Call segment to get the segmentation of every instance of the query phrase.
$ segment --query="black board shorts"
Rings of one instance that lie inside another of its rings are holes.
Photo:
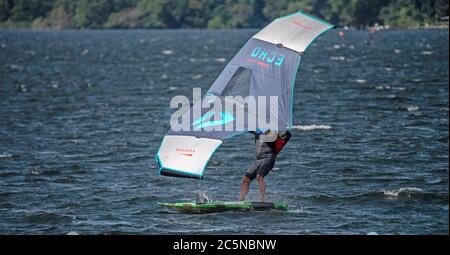
[[[288,142],[291,136],[291,132],[286,132],[277,138],[283,142],[283,145],[280,149],[277,145],[277,142],[264,142],[259,139],[259,135],[255,135],[256,153],[256,159],[250,167],[245,175],[251,180],[255,179],[257,175],[259,175],[264,178],[272,169],[274,167],[275,161],[277,154],[281,151],[282,147]]]
[[[255,179],[257,175],[260,175],[261,177],[265,177],[272,169],[274,165],[275,161],[275,156],[267,156],[267,157],[259,159],[256,160],[249,168],[246,174],[244,175],[246,176],[251,180]]]

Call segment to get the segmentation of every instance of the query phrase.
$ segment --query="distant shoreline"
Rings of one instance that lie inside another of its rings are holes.
[[[24,30],[40,32],[49,31],[55,31],[53,32],[62,31],[113,31],[115,30],[120,31],[131,30],[129,31],[138,30],[208,30],[212,31],[229,30],[258,30],[262,28],[194,28],[196,27],[190,28],[81,28],[83,29],[77,28],[67,28],[63,29],[55,28],[35,28],[23,26],[19,27],[5,27],[0,24],[0,31],[17,30]],[[424,26],[422,27],[393,27],[388,29],[384,29],[378,32],[400,30],[432,30],[436,29],[443,30],[448,30],[450,26]],[[369,29],[349,29],[346,31],[369,31]],[[337,27],[337,29],[344,29],[341,27]]]
[[[136,27],[136,28],[82,28],[69,27],[67,28],[49,27],[37,27],[33,25],[33,22],[9,22],[0,22],[0,30],[12,30],[19,29],[39,31],[52,31],[75,30],[130,30],[144,30],[148,29],[155,30],[174,30],[193,29],[216,30],[242,29],[260,29],[263,27],[247,28],[215,28],[201,27],[179,28],[143,28],[145,27],[140,28]],[[398,27],[392,26],[387,29],[381,29],[383,30],[422,29],[449,29],[449,24],[448,23],[444,24],[438,24],[428,25],[412,26]],[[350,27],[349,30],[367,30],[368,28],[363,29],[359,29],[355,27]],[[337,29],[343,29],[345,26],[338,26]]]

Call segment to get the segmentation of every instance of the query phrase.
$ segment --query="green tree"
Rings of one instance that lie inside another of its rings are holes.
[[[227,20],[229,20],[229,14],[223,2],[216,6],[213,10],[210,19],[208,20],[207,27],[210,28],[227,28]]]
[[[404,27],[418,25],[423,24],[425,20],[424,15],[419,9],[417,9],[413,0],[397,0],[382,8],[381,10],[380,17],[384,22],[386,24],[391,26]]]
[[[353,8],[353,16],[351,24],[355,26],[361,25],[365,26],[367,25],[371,25],[376,22],[380,22],[378,16],[383,5],[384,5],[389,1],[371,0],[352,0]]]
[[[263,13],[265,17],[269,22],[281,16],[285,16],[287,13],[287,9],[290,2],[289,0],[279,0],[275,1],[266,1],[263,9]]]
[[[38,17],[43,17],[47,15],[52,8],[53,4],[53,1],[27,0],[15,0],[12,5],[10,19],[13,21],[32,21]]]
[[[189,27],[235,28],[260,27],[279,17],[302,10],[324,18],[332,23],[340,25],[365,26],[377,22],[389,24],[393,26],[406,26],[437,23],[441,17],[448,16],[449,8],[448,0],[275,0],[147,0],[0,0],[0,22],[22,22],[35,24],[39,27],[52,26],[57,23],[59,27],[72,26],[78,28],[125,28],[129,27],[154,28],[182,28]]]
[[[351,2],[353,0],[330,0],[326,15],[327,19],[331,21],[333,23],[341,25],[348,25],[352,23],[353,15],[354,11],[353,6]]]
[[[108,20],[108,18],[114,9],[113,2],[106,0],[98,0],[94,1],[82,0],[78,0],[75,11],[76,12],[74,17],[75,25],[80,28],[92,27],[93,28],[101,28],[104,23]]]
[[[113,11],[117,12],[123,10],[127,8],[134,7],[135,7],[139,0],[113,0],[109,1],[111,2],[113,7]]]
[[[376,22],[380,22],[379,15],[382,8],[387,4],[388,4],[389,0],[330,0],[325,8],[324,12],[326,17],[330,22],[341,25],[364,26],[371,25]]]
[[[287,9],[287,13],[294,13],[299,11],[300,10],[307,11],[305,12],[312,13],[313,11],[313,0],[305,0],[303,1],[294,1],[288,4]]]
[[[142,22],[143,27],[147,28],[151,27],[152,28],[165,28],[169,26],[174,23],[173,19],[168,8],[167,2],[163,0],[143,0],[138,3],[137,8],[142,14]]]
[[[9,18],[11,11],[11,9],[13,2],[12,0],[0,0],[0,21],[5,21]]]
[[[258,25],[258,20],[255,16],[254,0],[240,0],[236,1],[226,1],[227,8],[230,14],[230,18],[227,22],[227,26],[230,27],[237,28],[254,27]]]
[[[434,7],[435,8],[436,16],[438,19],[445,16],[449,16],[449,1],[447,0],[436,0]]]

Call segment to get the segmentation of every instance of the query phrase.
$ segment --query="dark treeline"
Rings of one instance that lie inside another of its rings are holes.
[[[356,27],[369,26],[375,23],[399,27],[405,27],[429,25],[440,23],[443,17],[448,16],[449,8],[448,0],[296,0],[178,0],[0,0],[0,22],[3,26],[16,27],[21,26],[39,28],[49,27],[56,28],[237,28],[260,27],[268,23],[275,18],[300,10],[304,10],[340,26],[347,25]]]

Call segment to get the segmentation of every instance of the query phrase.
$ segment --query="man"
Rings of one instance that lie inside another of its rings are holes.
[[[280,132],[280,133],[268,131],[262,134],[261,133],[251,132],[255,134],[256,153],[256,161],[252,164],[243,178],[240,189],[240,201],[243,201],[248,193],[250,182],[256,178],[258,183],[259,189],[259,198],[260,202],[264,202],[265,198],[265,184],[264,177],[270,172],[274,165],[276,157],[281,150],[286,144],[289,140],[292,134],[288,131]]]

